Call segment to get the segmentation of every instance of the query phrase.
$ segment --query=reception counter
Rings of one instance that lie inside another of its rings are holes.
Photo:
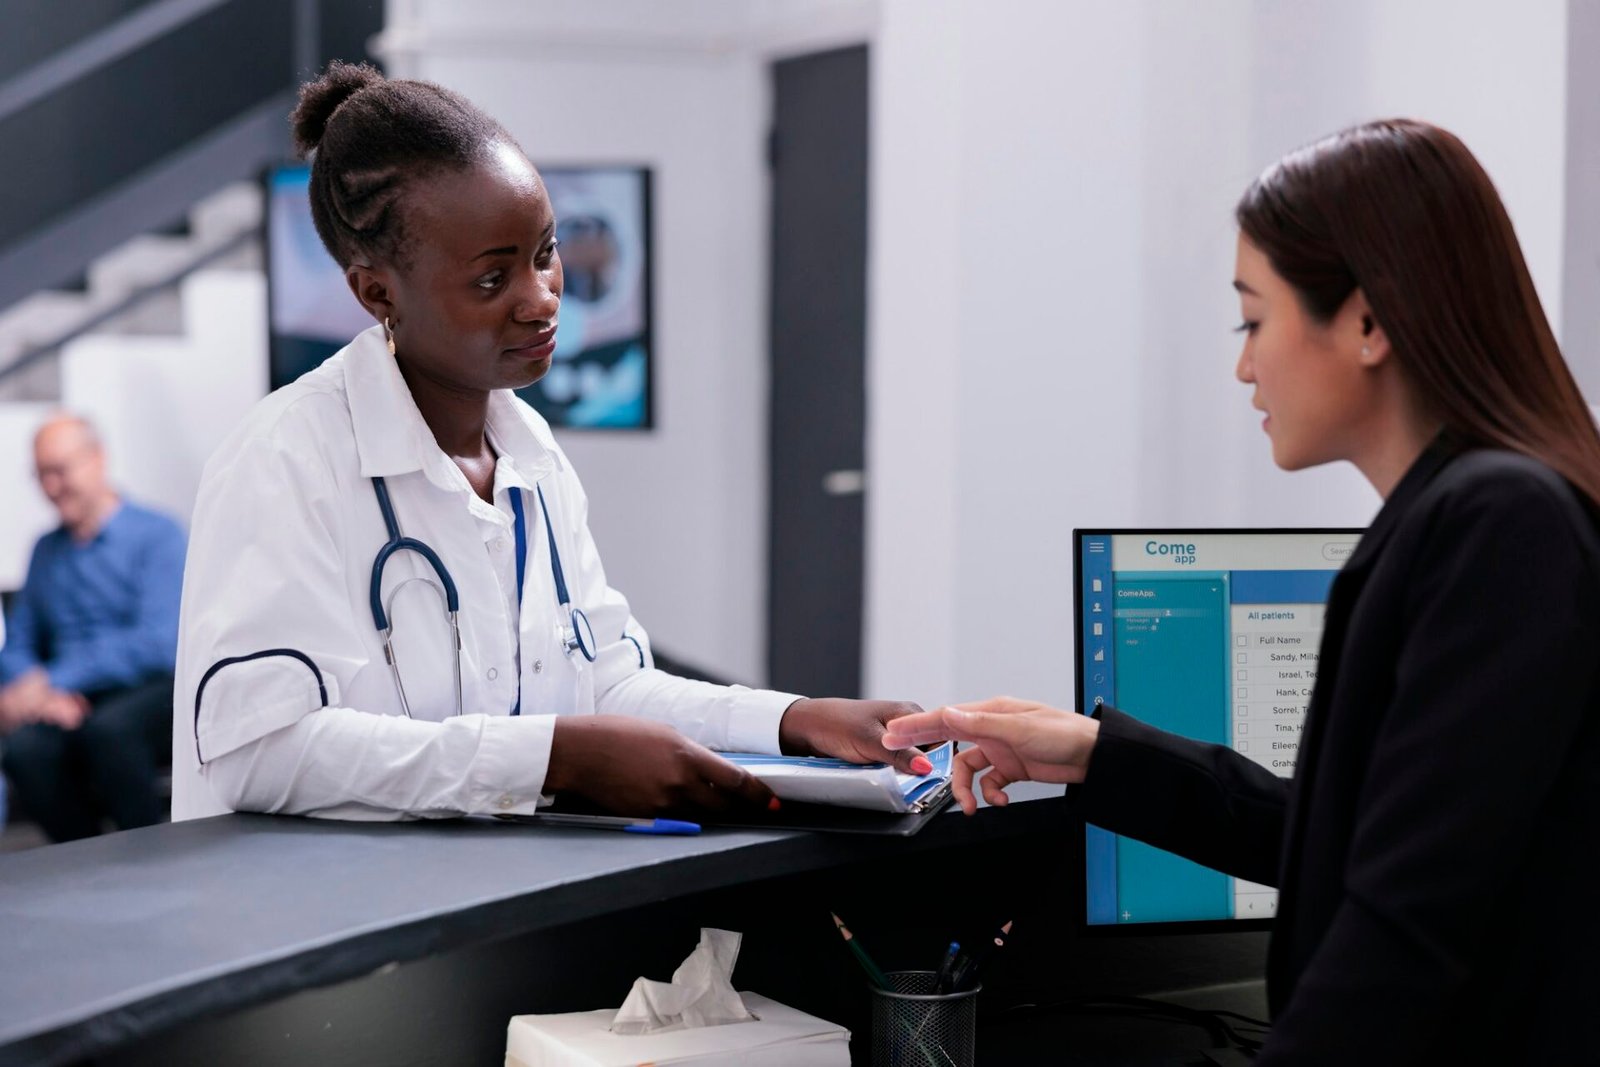
[[[614,1007],[637,975],[666,978],[705,924],[746,931],[736,984],[860,1029],[867,999],[826,915],[838,909],[889,967],[922,965],[952,929],[984,926],[1002,915],[1018,917],[1018,947],[990,1002],[1032,994],[1039,979],[1073,988],[1060,957],[1072,940],[1068,885],[1073,824],[1065,800],[1046,800],[966,817],[947,811],[912,838],[713,829],[694,837],[660,837],[464,820],[431,823],[361,824],[234,814],[0,856],[0,1064],[147,1063],[496,1063],[510,1014]],[[1132,942],[1073,953],[1098,974],[1080,976],[1100,989],[1144,990],[1259,975],[1261,935],[1226,935],[1204,948],[1187,939],[1129,969]]]

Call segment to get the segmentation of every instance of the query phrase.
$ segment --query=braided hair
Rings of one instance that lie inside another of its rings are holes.
[[[517,144],[502,126],[460,95],[431,82],[386,79],[374,66],[334,61],[319,78],[302,86],[291,121],[297,156],[311,159],[310,200],[314,224],[325,247],[342,268],[356,261],[382,261],[404,266],[407,259],[402,201],[409,187],[439,171],[465,169],[481,158],[488,146],[498,141]]]

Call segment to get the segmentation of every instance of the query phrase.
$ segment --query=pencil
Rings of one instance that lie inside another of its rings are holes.
[[[956,971],[951,980],[951,988],[956,991],[961,991],[972,981],[976,979],[979,970],[992,956],[995,950],[1003,947],[1013,925],[1013,921],[1007,921],[992,938],[990,944],[982,945],[973,955],[968,957]]]
[[[838,916],[830,912],[832,918],[841,935],[860,965],[875,985],[882,989],[890,990],[890,984],[886,976],[867,954],[863,948]]]

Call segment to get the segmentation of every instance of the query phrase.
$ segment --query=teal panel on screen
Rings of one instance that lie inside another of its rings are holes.
[[[1118,572],[1113,583],[1114,636],[1117,667],[1115,703],[1152,725],[1199,740],[1226,744],[1229,740],[1228,668],[1229,618],[1228,575],[1220,572]],[[1232,918],[1232,898],[1228,876],[1140,842],[1117,838],[1118,922],[1152,922]]]

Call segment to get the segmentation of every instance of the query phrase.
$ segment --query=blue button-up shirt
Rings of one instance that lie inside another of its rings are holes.
[[[125,501],[89,542],[77,544],[63,527],[41,537],[32,555],[24,587],[17,596],[7,620],[5,646],[0,651],[0,685],[31,669],[42,665],[55,688],[82,693],[127,687],[174,670],[186,537],[178,523],[163,515]]]

